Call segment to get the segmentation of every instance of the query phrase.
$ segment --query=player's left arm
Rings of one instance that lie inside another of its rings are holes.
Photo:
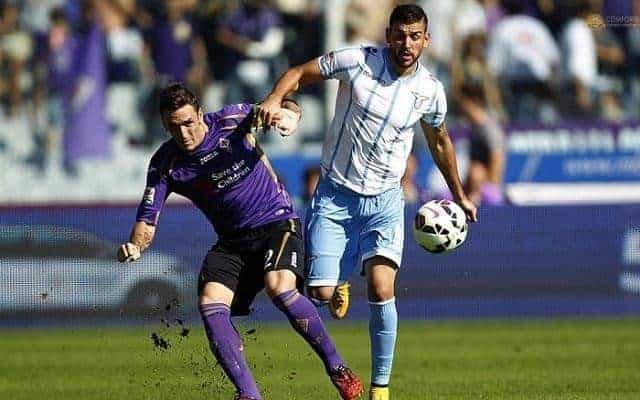
[[[477,211],[475,205],[469,200],[464,192],[459,176],[455,152],[453,144],[450,138],[444,122],[436,127],[431,126],[421,119],[420,123],[435,163],[442,174],[455,200],[463,209],[470,221],[477,222]]]

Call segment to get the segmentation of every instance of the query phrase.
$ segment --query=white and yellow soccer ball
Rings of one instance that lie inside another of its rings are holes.
[[[444,200],[431,200],[420,207],[415,216],[413,227],[413,233],[415,241],[426,250],[432,253],[444,253],[452,251],[461,245],[467,237],[468,229],[466,214],[457,204],[451,201],[442,199]]]

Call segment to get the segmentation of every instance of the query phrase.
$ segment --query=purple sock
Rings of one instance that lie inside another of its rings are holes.
[[[337,352],[336,348],[327,331],[320,317],[316,308],[310,300],[294,289],[280,294],[272,299],[273,303],[287,316],[294,329],[307,341],[322,360],[327,370],[332,370],[344,364],[343,360]]]
[[[221,303],[199,304],[199,310],[201,314],[211,349],[227,376],[232,382],[240,395],[248,396],[257,400],[261,399],[256,383],[246,362],[243,352],[243,345],[240,337],[230,320],[230,308],[226,305]]]

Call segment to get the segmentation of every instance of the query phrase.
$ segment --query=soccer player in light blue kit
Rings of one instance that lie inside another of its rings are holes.
[[[447,106],[443,85],[417,61],[430,40],[427,15],[418,5],[401,5],[393,10],[386,33],[387,46],[349,48],[332,52],[289,70],[281,77],[261,107],[260,115],[267,125],[279,111],[282,99],[300,86],[328,79],[340,80],[334,118],[324,141],[321,164],[322,177],[309,207],[306,223],[309,261],[307,279],[310,296],[320,302],[328,302],[334,318],[343,318],[348,307],[348,279],[354,270],[361,268],[366,276],[370,309],[370,334],[372,365],[370,400],[388,400],[390,376],[397,332],[397,314],[395,302],[394,285],[402,254],[404,227],[404,202],[400,183],[413,142],[413,125],[420,123],[435,161],[446,181],[455,201],[462,207],[471,221],[477,220],[475,206],[465,195],[460,181],[453,147],[444,123]]]

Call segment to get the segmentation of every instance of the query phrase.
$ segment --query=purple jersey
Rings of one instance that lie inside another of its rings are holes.
[[[137,219],[156,226],[162,208],[169,193],[175,192],[191,200],[206,216],[219,236],[232,235],[240,230],[249,229],[280,220],[296,217],[289,195],[278,181],[267,159],[249,132],[253,115],[252,104],[225,105],[220,111],[204,115],[204,120],[209,128],[203,141],[197,149],[190,153],[182,152],[172,140],[165,142],[153,156],[148,169],[147,186],[137,212]]]

